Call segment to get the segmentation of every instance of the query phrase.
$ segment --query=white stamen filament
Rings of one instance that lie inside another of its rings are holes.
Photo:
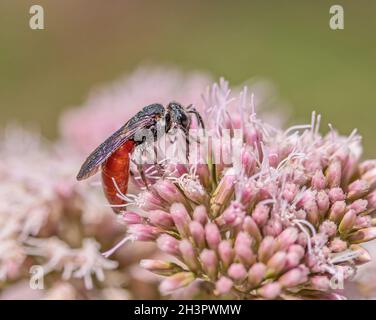
[[[311,236],[308,232],[304,227],[303,225],[307,226],[310,230],[312,234],[312,236],[316,235],[316,231],[315,229],[308,221],[300,219],[294,219],[293,222],[295,224],[300,228],[302,232],[306,234],[307,239],[307,243],[309,254],[312,254],[312,249]]]
[[[107,251],[101,254],[106,258],[108,258],[121,247],[126,243],[129,241],[133,241],[134,239],[135,238],[131,235],[127,235],[113,247]]]

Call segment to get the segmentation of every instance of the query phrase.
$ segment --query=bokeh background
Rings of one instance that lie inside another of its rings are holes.
[[[374,156],[376,152],[376,128],[374,124],[376,113],[376,38],[376,2],[372,0],[342,1],[194,1],[63,0],[1,0],[0,6],[0,125],[13,121],[34,125],[41,128],[43,134],[52,139],[56,137],[58,117],[64,109],[81,104],[92,88],[116,79],[140,65],[151,64],[172,64],[187,70],[209,71],[215,77],[224,76],[235,86],[250,78],[262,78],[272,81],[283,99],[291,104],[290,120],[306,122],[313,108],[323,114],[324,123],[331,122],[346,135],[356,126],[363,136],[367,156]],[[342,4],[345,11],[345,30],[332,31],[329,27],[329,7],[334,4]],[[29,25],[29,9],[32,4],[41,4],[45,11],[45,30],[30,30]]]

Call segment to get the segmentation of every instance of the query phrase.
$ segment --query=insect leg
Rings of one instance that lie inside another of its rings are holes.
[[[189,130],[188,130],[184,128],[182,128],[183,133],[184,133],[186,145],[186,156],[187,164],[189,164],[190,147],[190,141]]]
[[[147,190],[149,190],[149,184],[146,177],[145,172],[143,168],[143,165],[140,163],[137,164],[137,169],[144,184]]]
[[[154,166],[160,176],[161,175],[163,174],[163,166],[160,164],[158,156],[158,150],[160,150],[160,147],[158,143],[158,137],[157,132],[159,131],[154,131],[154,142],[153,146],[154,158]],[[163,152],[162,153],[163,155]]]
[[[146,176],[143,166],[142,156],[143,154],[143,150],[139,150],[141,151],[137,152],[136,158],[134,162],[137,168],[137,170],[143,183],[146,188],[147,189],[149,190],[148,182]]]
[[[205,129],[204,121],[203,121],[202,117],[198,111],[191,105],[190,104],[187,108],[187,113],[189,113],[194,114],[198,123],[202,128],[203,129]]]

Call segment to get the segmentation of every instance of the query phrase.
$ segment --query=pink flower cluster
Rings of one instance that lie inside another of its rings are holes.
[[[202,73],[183,73],[176,68],[155,67],[139,69],[117,82],[93,92],[83,105],[63,113],[61,121],[61,136],[58,142],[50,143],[34,132],[15,127],[8,127],[0,134],[0,177],[2,182],[0,186],[0,299],[18,298],[91,299],[159,298],[157,288],[158,278],[138,266],[138,261],[143,258],[154,258],[157,251],[155,243],[137,243],[119,250],[111,261],[102,257],[102,251],[112,246],[124,232],[124,226],[117,223],[115,216],[105,202],[97,177],[89,181],[78,183],[75,179],[77,169],[85,155],[144,106],[152,102],[168,103],[171,99],[186,104],[192,103],[202,109],[201,93],[210,82],[210,77]],[[43,268],[45,290],[34,290],[30,288],[31,268],[36,265]],[[260,99],[259,103],[274,107],[275,98],[264,84],[258,84],[252,86]]]
[[[212,85],[204,98],[206,125],[220,137],[224,129],[241,128],[243,133],[241,145],[232,145],[233,141],[217,146],[220,150],[211,150],[206,161],[183,165],[171,159],[164,161],[157,181],[147,189],[126,197],[130,201],[121,216],[128,226],[126,239],[155,242],[160,250],[169,255],[171,259],[141,260],[141,266],[155,273],[167,277],[160,283],[160,291],[165,295],[194,284],[204,287],[211,295],[244,299],[339,298],[336,289],[340,289],[341,282],[352,278],[358,266],[371,260],[370,255],[360,244],[376,238],[376,230],[374,217],[376,206],[376,160],[360,162],[361,151],[360,138],[354,130],[348,137],[341,136],[330,126],[329,134],[323,136],[319,133],[320,117],[313,113],[311,124],[292,126],[284,131],[267,124],[256,116],[253,99],[246,88],[237,95],[232,95],[227,83],[223,79],[219,84]],[[215,164],[210,160],[215,152],[227,152],[233,148],[240,150],[240,159],[233,159],[233,165]]]

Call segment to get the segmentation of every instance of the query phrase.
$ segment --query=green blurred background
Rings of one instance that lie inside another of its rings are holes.
[[[54,138],[57,134],[57,120],[63,109],[83,102],[92,87],[111,81],[143,64],[171,64],[180,66],[186,70],[197,70],[210,71],[215,77],[224,76],[235,85],[255,76],[271,80],[276,86],[283,99],[292,105],[291,121],[307,121],[313,108],[323,114],[324,120],[331,122],[344,133],[349,133],[356,126],[363,136],[368,155],[376,156],[376,129],[374,124],[376,113],[376,0],[322,1],[213,1],[67,0],[0,0],[0,125],[12,120],[29,124],[37,123],[47,137]],[[329,27],[329,7],[334,4],[342,4],[345,12],[345,30],[332,31]],[[30,30],[29,25],[29,7],[34,4],[43,5],[45,13],[45,30]]]

